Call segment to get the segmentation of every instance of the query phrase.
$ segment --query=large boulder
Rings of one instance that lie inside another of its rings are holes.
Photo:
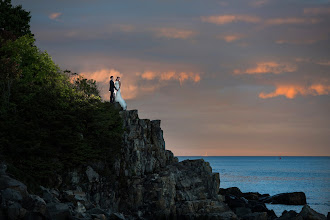
[[[228,188],[220,188],[219,190],[219,194],[224,195],[232,195],[238,197],[242,197],[243,195],[243,194],[239,188],[237,187],[232,187]]]
[[[302,205],[306,204],[306,197],[304,192],[293,192],[291,193],[286,193],[276,194],[276,195],[263,198],[262,198],[259,200],[265,203],[279,204],[292,205]]]
[[[298,217],[302,217],[303,220],[325,220],[327,219],[326,216],[322,214],[317,212],[310,208],[310,206],[306,205],[304,205],[301,211],[297,216]]]
[[[47,208],[49,217],[53,220],[59,220],[68,219],[70,216],[70,208],[68,204],[60,203],[49,203],[48,205],[47,203]]]
[[[23,198],[24,197],[28,195],[28,194],[26,185],[21,182],[17,180],[12,178],[5,174],[1,174],[3,175],[0,175],[0,190],[12,189],[19,192]],[[3,170],[2,172],[4,172]]]

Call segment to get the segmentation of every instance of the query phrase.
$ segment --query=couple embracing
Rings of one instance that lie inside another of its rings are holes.
[[[115,83],[113,80],[113,75],[112,77],[111,75],[109,85],[110,83],[109,92],[111,93],[110,98],[110,103],[118,102],[125,111],[127,107],[125,100],[121,97],[121,84],[120,77],[117,77]]]

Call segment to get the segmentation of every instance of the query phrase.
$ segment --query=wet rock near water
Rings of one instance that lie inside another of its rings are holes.
[[[219,193],[225,197],[225,202],[236,215],[241,219],[273,219],[278,218],[273,210],[269,210],[263,202],[257,201],[262,194],[249,192],[250,193],[242,193],[240,189],[236,187],[231,187],[226,189],[220,188]]]
[[[267,203],[277,204],[294,205],[302,205],[306,204],[306,198],[305,193],[301,192],[294,192],[290,193],[283,193],[272,196],[262,197],[258,199],[261,201]]]

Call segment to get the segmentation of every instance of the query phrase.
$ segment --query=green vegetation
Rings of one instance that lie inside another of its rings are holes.
[[[39,184],[50,185],[56,175],[74,167],[83,166],[96,161],[101,161],[109,165],[120,150],[122,134],[122,122],[118,111],[108,102],[102,102],[94,80],[89,80],[68,71],[61,71],[48,54],[39,50],[35,45],[35,40],[28,30],[14,26],[11,30],[12,25],[7,25],[5,29],[0,32],[0,155],[9,165],[10,171],[23,181],[29,184]],[[26,12],[20,6],[12,8],[27,16],[17,16],[23,19],[28,23],[18,22],[24,27],[28,27],[30,17],[28,12]],[[1,1],[0,13],[9,5],[11,1]]]

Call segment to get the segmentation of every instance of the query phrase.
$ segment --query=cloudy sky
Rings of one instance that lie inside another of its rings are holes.
[[[173,151],[175,155],[280,155],[330,155],[330,0],[130,0],[120,1],[98,0],[14,0],[12,4],[20,4],[32,14],[31,27],[40,48],[47,51],[62,69],[68,69],[96,80],[105,100],[109,100],[108,79],[110,75],[121,76],[122,82],[122,95],[126,99],[129,109],[138,109],[140,118],[161,119],[167,148]]]

